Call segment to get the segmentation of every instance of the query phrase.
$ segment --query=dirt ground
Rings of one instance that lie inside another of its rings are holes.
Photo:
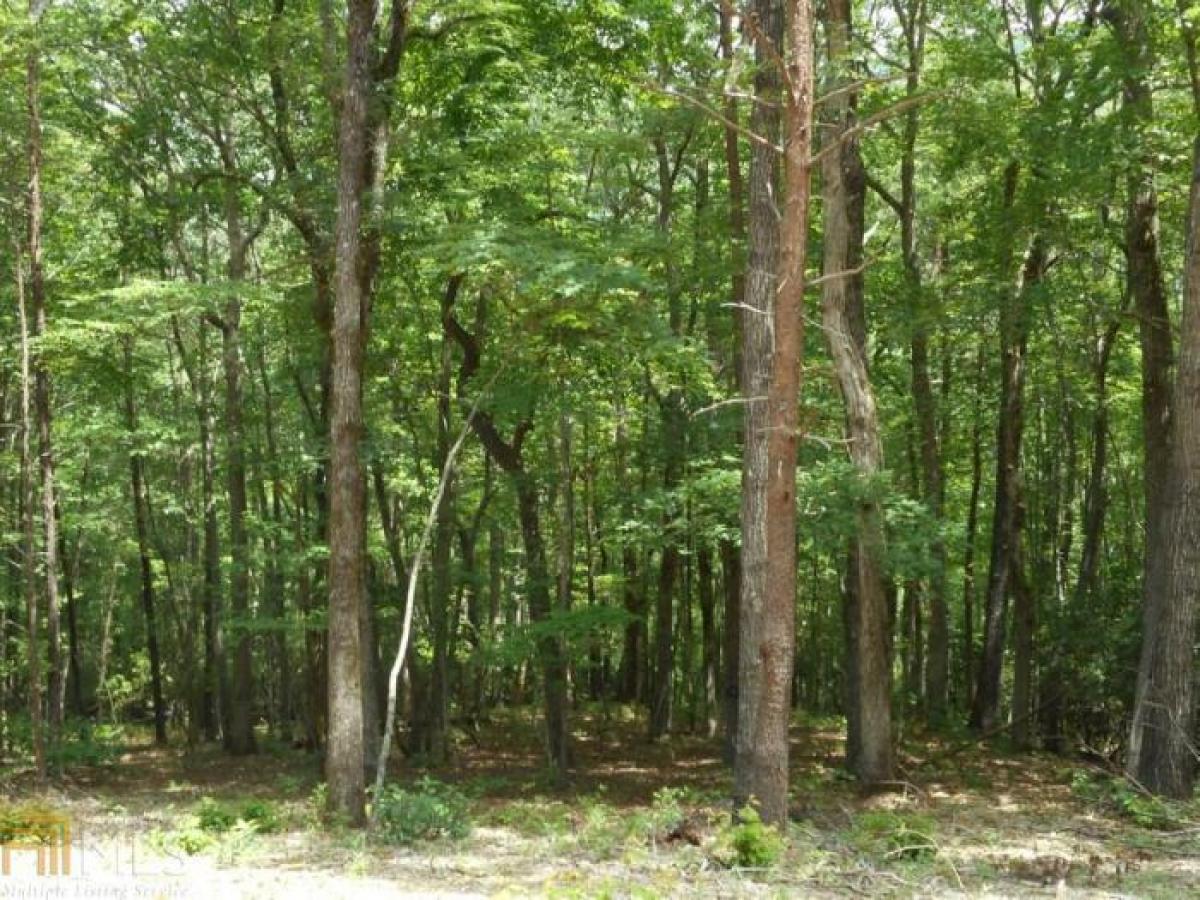
[[[1038,754],[1012,755],[932,740],[911,742],[903,753],[902,779],[888,792],[863,797],[838,768],[840,740],[835,728],[798,724],[793,733],[793,821],[783,855],[767,866],[739,865],[718,741],[689,735],[647,745],[637,719],[617,709],[580,717],[577,776],[563,785],[550,782],[540,767],[536,724],[526,711],[499,716],[475,734],[460,734],[452,765],[429,771],[397,759],[394,778],[406,784],[428,775],[455,786],[469,801],[470,835],[396,847],[321,820],[319,776],[312,755],[268,740],[255,758],[230,759],[216,747],[157,749],[135,739],[110,763],[70,769],[55,787],[37,791],[26,774],[10,777],[0,790],[8,802],[35,800],[67,816],[71,829],[71,874],[37,876],[34,851],[13,851],[8,875],[0,875],[0,897],[171,898],[598,897],[1200,897],[1200,804],[1162,808],[1080,761]],[[196,826],[197,813],[206,806],[269,809],[271,828],[240,822],[215,838]]]

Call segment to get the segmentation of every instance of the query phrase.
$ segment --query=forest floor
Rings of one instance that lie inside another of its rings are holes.
[[[398,763],[395,780],[417,791],[426,775],[451,784],[465,798],[470,834],[394,847],[321,820],[321,791],[312,755],[266,739],[258,756],[233,760],[214,747],[160,749],[131,738],[108,760],[69,767],[57,787],[36,792],[27,774],[9,772],[0,787],[9,802],[38,803],[69,816],[74,834],[71,876],[35,878],[33,853],[13,853],[11,875],[0,875],[0,897],[193,898],[559,897],[957,897],[1200,897],[1200,804],[1164,806],[1083,762],[1040,754],[1019,755],[929,739],[907,743],[902,757],[905,782],[889,793],[863,796],[838,768],[841,740],[834,723],[797,725],[793,731],[793,822],[783,854],[768,866],[739,866],[770,842],[730,826],[729,781],[716,740],[681,735],[650,746],[637,719],[616,707],[579,718],[577,778],[553,785],[540,768],[536,723],[529,712],[503,713],[472,736],[461,734],[452,767],[417,771]]]

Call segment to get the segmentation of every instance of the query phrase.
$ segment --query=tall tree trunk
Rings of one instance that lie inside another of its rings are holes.
[[[865,484],[877,477],[884,463],[876,403],[868,372],[861,262],[864,227],[865,175],[857,142],[850,132],[854,125],[854,92],[845,89],[851,25],[850,0],[829,0],[826,7],[828,56],[832,73],[825,110],[822,168],[824,218],[822,307],[823,324],[846,413],[846,428],[851,458]],[[849,767],[867,784],[892,778],[889,627],[884,572],[884,532],[881,506],[868,489],[856,512],[857,531],[852,552],[848,596],[848,666],[852,671],[848,721],[855,733],[848,736]]]
[[[1185,800],[1192,796],[1197,764],[1194,727],[1195,647],[1197,605],[1200,600],[1200,364],[1200,136],[1194,144],[1178,365],[1173,402],[1173,428],[1169,468],[1164,482],[1166,510],[1162,546],[1150,548],[1165,571],[1164,596],[1147,609],[1132,735],[1138,751],[1127,763],[1130,773],[1150,791]]]
[[[544,628],[554,610],[545,543],[541,533],[539,492],[536,480],[527,469],[523,453],[525,441],[533,428],[533,420],[527,417],[520,421],[509,440],[504,440],[489,413],[477,410],[471,419],[472,429],[497,466],[509,476],[518,500],[518,513],[525,553],[527,603],[531,621]],[[560,635],[544,632],[536,642],[544,680],[545,746],[548,762],[555,775],[562,776],[572,765],[567,694],[567,659]],[[465,385],[479,369],[480,349],[476,336],[466,331],[449,311],[443,318],[443,327],[464,352],[459,381]]]
[[[744,400],[753,396],[747,384],[743,355],[745,343],[746,296],[745,247],[746,234],[745,215],[745,191],[740,154],[738,127],[740,120],[738,104],[732,93],[725,93],[723,106],[726,122],[723,130],[726,172],[729,189],[729,229],[733,250],[731,270],[731,300],[734,311],[734,345],[732,349],[734,375],[738,392]],[[724,586],[724,610],[723,614],[721,712],[724,762],[732,767],[735,753],[737,728],[738,656],[741,617],[740,612],[741,572],[740,547],[724,539],[720,546]],[[735,63],[732,18],[729,5],[721,3],[719,7],[719,43],[721,59],[730,67]],[[740,427],[736,442],[740,449],[745,443],[745,432]]]
[[[544,542],[541,535],[538,493],[536,484],[522,466],[514,474],[520,525],[525,548],[530,618],[535,623],[547,622],[551,613],[550,585]],[[564,773],[572,764],[569,736],[567,698],[567,665],[560,637],[546,634],[538,642],[544,677],[546,732],[546,751],[551,768],[558,774]]]
[[[979,502],[982,485],[982,416],[981,412],[982,374],[985,356],[982,341],[978,350],[976,368],[977,372],[975,396],[973,404],[971,447],[971,488],[968,503],[968,513],[964,543],[963,574],[963,625],[962,670],[965,703],[969,708],[973,703],[976,680],[975,651],[975,612],[977,589],[976,581],[975,548],[978,529]]]
[[[453,589],[451,563],[455,516],[455,484],[451,475],[437,513],[431,559],[432,569],[432,589],[430,593],[430,620],[433,654],[428,703],[424,704],[424,712],[418,746],[434,763],[444,761],[447,751],[447,739],[449,694],[450,620]],[[449,335],[443,338],[438,385],[436,439],[434,471],[442,473],[453,439],[450,428],[453,344]],[[464,276],[457,274],[449,278],[442,301],[442,316],[449,315]]]
[[[269,609],[275,625],[271,643],[272,661],[278,675],[276,717],[281,736],[286,736],[292,719],[291,686],[291,663],[289,653],[284,577],[284,570],[281,563],[285,530],[282,474],[277,445],[275,403],[270,383],[264,346],[260,343],[258,358],[258,367],[263,390],[264,426],[266,441],[268,474],[271,482],[271,519],[272,529],[269,540],[266,582]]]
[[[787,0],[785,13],[787,38],[784,98],[785,121],[783,207],[778,223],[770,195],[772,165],[752,177],[751,272],[778,247],[777,281],[757,277],[760,303],[751,303],[756,290],[748,284],[747,304],[768,310],[773,286],[774,298],[769,362],[747,352],[746,367],[769,366],[765,423],[746,422],[746,467],[761,475],[745,487],[758,496],[743,503],[743,546],[760,542],[757,576],[745,580],[741,613],[740,705],[734,779],[735,806],[756,798],[764,822],[781,826],[787,821],[788,743],[795,638],[796,536],[796,465],[800,373],[803,355],[803,305],[812,142],[813,80],[812,10],[810,0]],[[763,0],[755,6],[764,40],[774,41],[774,48],[760,45],[756,51],[761,67],[755,94],[763,107],[773,102],[780,73],[765,75],[775,63],[771,53],[783,56],[783,27],[776,4]],[[769,216],[762,205],[764,198],[771,204]],[[762,230],[775,233],[770,237],[754,234]],[[770,139],[770,124],[760,135]],[[764,163],[756,149],[757,169]]]
[[[666,495],[666,509],[663,519],[663,538],[655,612],[655,660],[649,720],[649,738],[655,741],[671,729],[673,699],[674,637],[673,624],[674,596],[681,566],[679,539],[674,521],[678,513],[674,494],[682,476],[687,450],[686,446],[687,418],[682,387],[674,386],[664,396],[656,393],[662,422],[664,464],[663,469],[663,488]],[[665,244],[668,311],[668,327],[676,340],[683,338],[683,304],[673,245],[674,190],[687,140],[672,159],[663,138],[656,138],[654,142],[657,162],[658,182],[657,228]]]
[[[1011,741],[1015,750],[1028,750],[1031,745],[1031,731],[1033,708],[1033,687],[1034,645],[1036,621],[1036,602],[1026,576],[1018,537],[1013,555],[1011,579],[1011,592],[1013,596],[1013,663],[1011,729]],[[1018,509],[1015,533],[1019,535],[1024,514],[1022,509]],[[1019,496],[1017,503],[1022,506],[1024,500]]]
[[[740,660],[740,606],[742,586],[741,553],[739,548],[732,540],[726,539],[720,543],[724,605],[721,656],[722,757],[727,766],[733,767],[736,755],[736,737],[737,733]]]
[[[78,599],[74,588],[78,584],[84,541],[80,533],[81,529],[77,529],[73,552],[69,552],[68,544],[61,520],[61,507],[55,507],[59,517],[58,528],[61,558],[63,562],[63,581],[66,600],[67,638],[68,658],[66,667],[71,699],[71,710],[74,715],[81,717],[85,715],[82,687],[82,665],[78,621]],[[80,491],[86,497],[88,493],[90,476],[90,457],[85,455]],[[4,399],[0,395],[0,404]]]
[[[166,713],[156,615],[154,584],[148,528],[145,492],[144,459],[142,451],[135,443],[130,450],[130,480],[139,563],[142,605],[150,669],[156,745],[167,744]],[[131,440],[137,442],[138,422],[135,392],[132,339],[127,339],[125,345],[126,392],[125,401],[126,425]]]
[[[1194,142],[1184,265],[1179,360],[1170,412],[1169,465],[1161,484],[1162,528],[1157,535],[1161,543],[1151,544],[1149,517],[1147,539],[1147,595],[1143,610],[1143,633],[1127,770],[1150,791],[1182,799],[1191,798],[1198,759],[1195,743],[1195,641],[1198,595],[1200,591],[1200,402],[1200,236],[1200,136]],[[1194,121],[1200,121],[1200,83],[1194,13],[1195,4],[1179,0],[1178,9],[1192,91]],[[1156,323],[1168,332],[1158,348],[1169,352],[1169,323],[1164,317]],[[1147,432],[1147,501],[1150,497],[1150,436]],[[1153,221],[1144,221],[1143,240],[1153,239]],[[1142,195],[1153,194],[1149,174],[1143,174]],[[1143,334],[1143,377],[1149,375],[1145,368],[1146,338]]]
[[[31,370],[30,335],[25,294],[24,262],[19,247],[15,257],[20,359],[20,465],[18,502],[21,526],[21,584],[25,603],[28,677],[28,709],[36,775],[39,781],[45,780],[47,771],[42,691],[42,651],[39,637],[40,615],[36,579],[33,459],[31,447],[33,378]]]
[[[1170,319],[1159,259],[1157,200],[1151,155],[1144,153],[1134,155],[1127,177],[1127,199],[1125,229],[1128,286],[1138,318],[1141,350],[1144,513],[1146,522],[1143,567],[1143,638],[1129,746],[1128,767],[1131,774],[1141,771],[1144,727],[1140,720],[1154,662],[1147,655],[1158,643],[1157,629],[1162,621],[1170,563],[1161,551],[1164,546],[1168,498],[1165,492],[1172,452],[1172,399],[1170,382],[1173,352]],[[1147,81],[1155,60],[1146,20],[1148,6],[1137,1],[1115,7],[1114,31],[1124,58],[1123,105],[1133,125],[1134,139],[1140,142],[1154,121],[1153,97]]]
[[[569,611],[573,603],[573,587],[575,548],[575,500],[573,458],[573,424],[569,412],[564,411],[559,414],[557,450],[558,485],[562,495],[561,505],[558,511],[556,583],[556,603],[559,611]],[[571,668],[568,668],[568,682],[573,684]],[[562,385],[562,390],[566,393],[567,385]],[[568,656],[568,666],[572,663]],[[575,687],[576,697],[579,689]]]
[[[759,685],[764,645],[772,623],[764,621],[768,570],[767,511],[766,507],[768,410],[766,399],[771,373],[772,341],[771,318],[778,277],[780,252],[775,195],[779,187],[779,160],[773,148],[780,140],[781,73],[776,66],[774,54],[781,52],[784,27],[782,0],[755,0],[751,14],[757,17],[758,38],[755,43],[754,102],[751,109],[750,130],[770,146],[755,142],[752,148],[748,184],[749,190],[748,267],[745,281],[742,338],[743,459],[741,511],[741,578],[739,611],[738,718],[734,748],[735,802],[744,803],[752,796],[760,798],[778,795],[781,782],[786,796],[786,770],[764,753],[778,755],[778,745],[754,747],[762,699]],[[774,810],[779,817],[787,811]]]
[[[203,507],[203,579],[205,701],[204,705],[205,731],[209,741],[223,737],[225,716],[229,706],[229,689],[222,632],[222,583],[220,567],[220,543],[218,513],[216,501],[216,456],[213,429],[211,386],[207,349],[208,345],[206,325],[202,322],[198,325],[197,380],[197,398],[202,460],[201,495]]]
[[[1083,541],[1074,593],[1074,601],[1077,609],[1084,609],[1087,600],[1095,589],[1099,573],[1101,546],[1107,509],[1106,477],[1108,448],[1108,426],[1107,377],[1109,362],[1122,318],[1116,317],[1107,327],[1098,342],[1093,367],[1096,404],[1093,416],[1091,457],[1084,501]]]
[[[221,625],[221,585],[219,525],[215,491],[216,467],[208,342],[208,321],[202,317],[197,323],[197,350],[194,358],[188,353],[178,319],[172,318],[172,333],[175,345],[191,384],[196,406],[201,460],[201,499],[203,526],[201,558],[203,575],[202,593],[203,679],[200,714],[200,724],[205,737],[212,742],[224,735],[224,718],[228,705],[229,688],[225,665]]]
[[[225,740],[226,748],[236,756],[255,753],[254,717],[253,648],[248,619],[250,612],[250,575],[249,544],[246,526],[247,498],[244,428],[242,419],[241,300],[237,291],[246,274],[246,257],[251,239],[244,233],[238,193],[237,166],[232,134],[226,132],[219,143],[225,173],[224,196],[226,234],[229,250],[227,273],[231,286],[219,324],[222,332],[222,360],[225,382],[225,424],[227,494],[229,507],[230,575],[230,610],[236,622],[232,687]]]
[[[1122,319],[1117,315],[1108,325],[1097,342],[1093,365],[1093,375],[1096,404],[1092,420],[1092,446],[1083,504],[1083,541],[1076,579],[1067,614],[1067,622],[1086,622],[1090,602],[1098,583],[1102,544],[1108,501],[1106,488],[1108,444],[1108,407],[1107,374],[1113,348]],[[1042,744],[1047,751],[1065,753],[1064,716],[1066,709],[1067,673],[1064,668],[1061,649],[1055,648],[1054,655],[1042,677],[1045,682],[1040,713]]]
[[[641,588],[641,577],[638,564],[638,549],[628,535],[621,538],[622,590],[623,605],[628,617],[623,632],[621,663],[619,673],[619,700],[632,704],[643,696],[645,681],[646,606],[645,595]],[[631,475],[628,463],[629,444],[626,408],[617,410],[617,425],[615,439],[615,474],[618,484],[628,484]],[[621,513],[624,520],[628,522],[634,513],[631,492],[625,491],[622,496]]]
[[[47,738],[52,749],[58,744],[62,727],[65,687],[61,641],[61,622],[59,592],[59,549],[53,444],[50,374],[41,350],[33,357],[34,397],[38,435],[38,449],[41,484],[43,581],[46,603],[47,638],[49,647]],[[42,134],[40,104],[40,54],[38,33],[45,0],[29,0],[28,10],[33,33],[27,56],[26,89],[28,132],[27,254],[29,265],[29,289],[34,335],[40,339],[48,330],[42,248],[43,212],[41,180],[42,158]]]
[[[1046,249],[1042,237],[1035,234],[1026,253],[1016,288],[1005,291],[1000,312],[1001,387],[996,462],[996,483],[984,628],[984,644],[977,689],[971,713],[971,726],[978,731],[990,732],[999,721],[1001,681],[1005,644],[1007,610],[1019,555],[1020,525],[1019,521],[1020,461],[1024,413],[1023,404],[1026,347],[1029,324],[1028,294],[1040,280],[1046,261]],[[1005,173],[1003,211],[1011,221],[1016,197],[1019,167],[1013,162]],[[1007,251],[1001,255],[1001,269],[1005,270],[1009,262]],[[1009,221],[1010,232],[1015,223]]]
[[[376,15],[375,0],[349,0],[347,7],[347,57],[340,103],[338,146],[337,218],[335,229],[335,292],[333,316],[329,488],[329,526],[328,703],[329,713],[326,770],[330,811],[345,817],[353,826],[364,823],[364,738],[361,616],[365,601],[365,487],[361,462],[363,362],[367,331],[367,300],[360,277],[364,196],[367,185],[362,161],[368,149],[368,108],[371,98],[372,39]]]
[[[597,466],[594,441],[590,418],[585,416],[583,424],[584,461],[583,474],[585,529],[586,592],[589,610],[601,605],[598,593],[598,575],[606,569],[607,559],[604,548],[599,541],[601,530],[596,494],[596,476]],[[608,692],[608,642],[597,636],[588,641],[588,685],[589,695],[592,700],[603,700],[607,710]]]
[[[705,736],[716,737],[718,727],[717,672],[720,650],[719,635],[717,631],[712,549],[706,542],[698,548],[696,554],[698,591],[701,619],[702,660],[700,677],[701,703],[705,719]]]

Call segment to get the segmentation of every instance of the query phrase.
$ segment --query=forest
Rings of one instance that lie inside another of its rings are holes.
[[[0,9],[0,896],[113,897],[1183,897],[1200,892],[1200,738],[1195,658],[1200,582],[1200,1],[1159,0],[3,0]]]

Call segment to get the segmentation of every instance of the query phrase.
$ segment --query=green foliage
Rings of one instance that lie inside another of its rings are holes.
[[[240,821],[248,823],[254,826],[256,832],[265,834],[280,831],[282,823],[276,804],[267,800],[257,799],[248,801],[242,805],[238,817]]]
[[[719,848],[717,856],[728,865],[741,868],[764,869],[773,866],[780,858],[786,848],[786,841],[777,828],[764,823],[756,809],[748,805],[739,811],[734,822],[723,827],[718,840]]]
[[[872,810],[856,816],[852,828],[851,837],[852,843],[859,851],[883,860],[919,860],[931,858],[937,854],[938,848],[934,837],[936,828],[934,821],[930,817],[914,814],[904,814],[883,810]]]
[[[557,837],[563,842],[573,843],[595,858],[607,859],[657,846],[665,840],[678,828],[685,818],[683,803],[687,794],[683,789],[664,787],[654,793],[649,809],[630,810],[616,807],[605,800],[603,790],[581,799],[582,811],[578,816],[568,814],[558,821],[568,827],[559,831]]]
[[[67,723],[64,727],[64,733],[68,738],[58,746],[50,749],[47,756],[49,764],[56,768],[106,765],[115,762],[123,752],[126,740],[125,728],[121,725],[103,724],[94,724],[89,720],[83,719]]]
[[[305,807],[305,819],[308,826],[315,830],[320,829],[325,824],[328,801],[328,785],[324,781],[314,786],[307,800]]]
[[[211,798],[207,797],[202,799],[197,812],[198,825],[204,831],[215,834],[219,834],[229,831],[238,822],[238,816],[225,805]]]
[[[179,853],[189,856],[194,856],[204,853],[218,844],[218,837],[212,833],[203,829],[198,824],[190,823],[182,827],[170,830],[152,830],[148,836],[148,842],[151,847],[161,853],[169,855]]]
[[[1131,822],[1141,828],[1158,830],[1176,827],[1179,822],[1186,818],[1178,804],[1146,793],[1125,779],[1090,770],[1076,770],[1071,776],[1071,789],[1073,794],[1090,804],[1096,805]]]
[[[0,844],[46,843],[62,834],[54,822],[65,820],[66,814],[44,803],[32,802],[25,802],[17,804],[0,803]]]
[[[219,801],[211,797],[203,797],[192,814],[181,815],[174,828],[153,830],[149,836],[150,844],[161,853],[189,855],[213,854],[226,863],[235,861],[253,850],[257,835],[277,832],[282,828],[282,822],[275,804],[267,800],[253,799],[237,804]]]
[[[388,843],[409,844],[419,841],[443,839],[456,840],[464,838],[470,833],[471,825],[469,804],[465,795],[457,788],[428,777],[424,777],[408,788],[395,785],[386,786],[380,797],[375,799],[379,838]]]

